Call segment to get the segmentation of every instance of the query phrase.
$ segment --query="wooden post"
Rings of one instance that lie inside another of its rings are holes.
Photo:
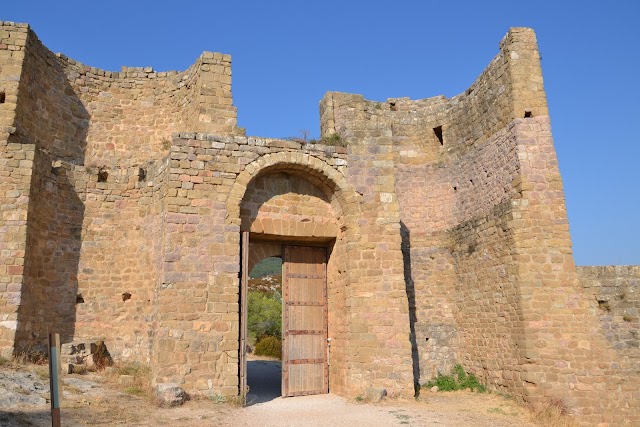
[[[49,367],[50,389],[52,427],[61,427],[60,408],[60,401],[61,395],[60,378],[61,374],[60,363],[60,341],[59,334],[55,333],[49,333]]]

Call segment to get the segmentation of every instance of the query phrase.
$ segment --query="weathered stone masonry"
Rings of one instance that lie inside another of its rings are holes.
[[[332,338],[330,376],[331,392],[356,396],[369,387],[383,387],[393,396],[413,396],[415,386],[460,362],[493,388],[535,403],[552,397],[565,399],[585,423],[639,424],[638,334],[637,273],[633,267],[575,270],[561,181],[553,145],[535,35],[530,29],[512,28],[500,44],[499,53],[468,90],[453,98],[366,100],[358,95],[328,92],[321,103],[321,132],[325,137],[337,133],[346,147],[243,136],[232,102],[230,56],[205,52],[186,72],[156,72],[151,67],[109,72],[85,66],[45,48],[27,25],[0,23],[0,350],[7,355],[44,344],[48,330],[60,331],[64,341],[96,337],[105,340],[114,359],[150,362],[157,382],[177,381],[190,393],[233,395],[238,393],[240,231],[250,231],[253,240],[249,263],[276,253],[282,241],[327,245],[329,256],[327,267],[329,334]]]

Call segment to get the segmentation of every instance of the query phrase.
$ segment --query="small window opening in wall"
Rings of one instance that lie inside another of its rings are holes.
[[[108,176],[108,171],[104,169],[100,169],[98,173],[98,182],[107,182]]]
[[[395,102],[389,102],[391,112],[392,111],[397,111],[397,107]]]
[[[84,303],[85,302],[83,298],[82,294],[78,294],[76,297],[76,304]]]
[[[433,128],[434,133],[440,144],[443,145],[443,133],[442,126],[438,126],[438,127]]]
[[[1,104],[5,103],[6,97],[6,96],[4,91],[0,91],[0,104]]]
[[[143,168],[139,168],[138,179],[139,182],[145,182],[146,180],[146,170]]]
[[[130,299],[131,299],[131,294],[128,292],[126,292],[122,294],[122,301],[126,301]]]
[[[524,118],[531,118],[532,116],[532,112],[530,110],[526,110],[524,114]]]
[[[454,186],[453,189],[455,191],[457,191],[457,186]]]
[[[428,337],[425,338],[425,339],[428,344],[430,338]]]
[[[474,183],[472,179],[470,179],[470,182],[473,186]]]

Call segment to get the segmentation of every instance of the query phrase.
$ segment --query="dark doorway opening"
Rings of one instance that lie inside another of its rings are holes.
[[[281,396],[282,367],[281,362],[282,316],[282,259],[278,257],[267,257],[256,264],[249,273],[247,295],[247,383],[249,391],[246,398],[247,405],[267,402]]]

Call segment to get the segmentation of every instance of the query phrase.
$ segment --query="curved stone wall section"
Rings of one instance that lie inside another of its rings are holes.
[[[416,339],[420,356],[421,382],[427,381],[438,373],[448,373],[456,360],[465,361],[468,366],[482,360],[481,367],[489,362],[502,366],[486,370],[495,373],[503,368],[503,359],[509,359],[508,365],[513,365],[514,355],[509,353],[514,346],[507,331],[518,328],[516,300],[512,298],[515,291],[511,275],[507,274],[511,246],[509,214],[511,200],[519,196],[513,185],[519,172],[514,125],[495,134],[487,143],[465,153],[450,163],[420,165],[399,161],[396,172],[397,179],[396,190],[400,203],[404,229],[405,270],[410,272],[408,279],[410,294],[415,295]],[[499,283],[501,292],[494,292]],[[494,346],[500,339],[506,342]],[[471,350],[473,357],[467,355]]]
[[[24,49],[24,59],[21,65],[21,69],[15,126],[16,130],[11,139],[22,144],[34,144],[39,148],[45,150],[54,160],[59,159],[78,164],[84,163],[90,119],[90,113],[80,98],[79,92],[72,87],[63,65],[38,39],[35,34],[28,28]]]
[[[73,91],[78,94],[91,118],[87,136],[86,158],[89,165],[134,165],[161,158],[168,152],[172,133],[181,130],[206,131],[229,134],[240,132],[236,126],[236,109],[232,106],[231,87],[231,60],[229,55],[206,52],[185,72],[156,72],[150,67],[123,67],[121,72],[109,72],[85,66],[62,56],[57,57],[63,66]]]
[[[397,197],[399,202],[406,291],[412,316],[412,343],[414,359],[419,359],[420,370],[414,376],[423,383],[438,373],[446,373],[457,359],[478,367],[477,373],[500,387],[514,386],[514,382],[493,376],[502,369],[512,370],[518,359],[516,339],[520,333],[506,334],[522,327],[518,317],[517,285],[513,281],[511,249],[513,245],[510,201],[521,197],[516,189],[519,164],[516,148],[517,133],[512,122],[518,118],[544,116],[547,111],[535,35],[531,29],[517,28],[510,30],[501,43],[499,53],[466,92],[448,100],[442,96],[415,101],[405,98],[392,98],[384,102],[366,101],[359,95],[328,93],[321,103],[322,135],[337,133],[349,143],[349,174],[355,188],[367,202],[377,195],[370,190],[375,183],[383,183],[389,188],[387,198]],[[494,292],[498,282],[502,284],[501,292]]]
[[[112,357],[121,360],[149,361],[153,322],[156,309],[154,292],[159,275],[162,237],[162,185],[167,164],[159,162],[141,172],[140,168],[95,170],[58,161],[53,162],[43,150],[37,149],[27,232],[26,260],[24,268],[24,288],[18,314],[16,345],[18,351],[33,347],[38,348],[46,344],[48,330],[57,330],[64,342],[98,337],[107,341]]]
[[[16,142],[33,143],[49,152],[53,158],[90,166],[128,167],[159,159],[168,153],[172,132],[188,130],[235,134],[244,133],[236,125],[236,109],[232,106],[231,85],[231,57],[218,53],[204,52],[190,68],[183,72],[156,72],[150,67],[123,67],[120,72],[105,71],[78,63],[61,54],[54,55],[38,39],[32,31],[28,30],[22,42],[24,46],[24,60],[18,64],[21,68],[14,138]]]
[[[357,143],[368,137],[394,137],[394,142],[404,147],[399,153],[404,162],[419,164],[438,162],[465,152],[472,146],[485,143],[492,135],[505,127],[516,118],[543,116],[548,114],[535,33],[529,28],[511,28],[501,42],[499,53],[466,92],[449,99],[442,96],[419,100],[412,100],[408,98],[391,98],[384,102],[367,101],[360,95],[328,92],[321,102],[321,135],[337,133],[351,143]]]

